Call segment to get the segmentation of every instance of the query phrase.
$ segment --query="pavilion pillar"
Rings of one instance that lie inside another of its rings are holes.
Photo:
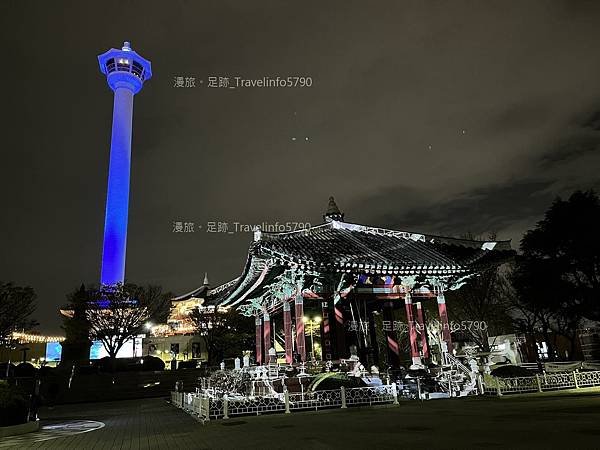
[[[291,309],[290,304],[288,300],[284,300],[283,307],[284,336],[285,338],[285,359],[287,364],[292,364],[293,360],[293,347],[292,326]]]
[[[270,315],[265,310],[263,317],[263,329],[264,351],[264,362],[266,363],[270,362],[269,359],[269,350],[273,347],[271,339],[271,326]]]
[[[443,291],[439,291],[437,298],[438,308],[442,330],[442,353],[452,353],[452,346],[450,325],[449,324],[446,306],[445,299]]]
[[[413,366],[422,366],[421,362],[418,348],[417,339],[417,333],[415,325],[412,304],[411,294],[407,292],[405,296],[405,303],[408,326],[409,330],[410,350]]]
[[[257,315],[255,320],[256,330],[256,340],[255,345],[256,361],[257,365],[261,365],[263,361],[262,344],[263,333],[262,328],[262,323],[261,319],[259,315]]]
[[[376,330],[374,312],[371,310],[367,312],[368,326],[369,337],[368,360],[369,366],[380,366],[379,350],[377,340],[377,334]]]
[[[295,299],[295,314],[296,336],[296,345],[297,351],[300,357],[301,362],[306,362],[306,355],[305,334],[303,318],[304,316],[303,298],[301,294],[302,293],[298,293]]]
[[[331,325],[329,310],[329,303],[325,299],[322,303],[322,320],[321,324],[322,338],[322,361],[333,360],[332,354]]]
[[[336,346],[336,359],[347,358],[346,339],[346,333],[344,319],[344,314],[343,310],[342,305],[336,306],[334,305],[333,311],[334,315],[335,342]]]
[[[418,323],[421,340],[422,355],[425,359],[429,359],[429,352],[427,338],[427,332],[424,319],[424,315],[421,302],[416,302],[417,314],[417,323]]]
[[[391,301],[384,304],[383,313],[384,326],[383,328],[385,333],[388,362],[391,367],[398,368],[400,364],[400,350],[398,342],[396,338],[396,334],[394,331],[393,308],[393,304]]]

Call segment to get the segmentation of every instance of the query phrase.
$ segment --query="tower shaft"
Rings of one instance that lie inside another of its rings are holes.
[[[134,94],[131,90],[124,87],[118,87],[114,92],[113,120],[106,205],[104,231],[101,277],[101,284],[115,284],[124,281],[125,271],[127,232],[131,158],[131,140],[132,134],[133,100]]]

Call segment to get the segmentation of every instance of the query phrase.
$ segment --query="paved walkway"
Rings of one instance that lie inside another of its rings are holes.
[[[40,443],[60,438],[69,437],[88,432],[98,430],[106,425],[102,422],[83,420],[69,420],[67,421],[61,421],[57,423],[48,423],[40,427],[40,430],[34,433],[29,433],[5,438],[0,441],[0,448],[10,448],[16,446],[20,448],[36,443]]]
[[[479,398],[404,402],[397,406],[355,408],[252,417],[241,417],[201,424],[161,399],[59,406],[52,410],[41,410],[42,426],[51,425],[60,432],[53,436],[50,429],[19,437],[3,439],[0,445],[4,448],[108,449],[199,449],[282,448],[317,449],[350,448],[395,449],[512,448],[534,449],[541,448],[600,448],[600,395],[564,396],[559,397]],[[80,432],[88,421],[105,425],[92,431]],[[72,424],[76,420],[80,425],[69,432],[62,424]]]

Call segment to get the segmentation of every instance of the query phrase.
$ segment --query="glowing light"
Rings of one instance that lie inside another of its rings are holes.
[[[306,316],[305,315],[302,319],[302,321],[305,323],[309,323],[318,324],[320,323],[322,319],[320,316],[316,316],[312,319],[311,319]]]
[[[12,339],[17,341],[21,343],[40,343],[59,342],[63,342],[66,338],[62,336],[48,336],[31,334],[19,332],[12,332]]]

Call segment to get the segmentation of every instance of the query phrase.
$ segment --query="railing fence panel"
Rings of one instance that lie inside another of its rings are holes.
[[[398,393],[396,384],[373,387],[352,388],[335,390],[312,391],[300,393],[293,393],[285,392],[280,394],[267,396],[248,396],[224,395],[211,391],[200,391],[192,393],[172,392],[171,397],[172,404],[202,421],[252,414],[257,415],[265,413],[284,413],[293,411],[326,409],[331,408],[344,408],[348,406],[368,405],[386,403],[392,403],[397,404]]]
[[[591,371],[581,372],[576,371],[570,372],[548,373],[527,377],[501,378],[497,377],[490,383],[489,381],[485,384],[484,389],[485,394],[492,395],[501,395],[515,393],[519,393],[540,392],[558,390],[600,386],[600,371]]]

